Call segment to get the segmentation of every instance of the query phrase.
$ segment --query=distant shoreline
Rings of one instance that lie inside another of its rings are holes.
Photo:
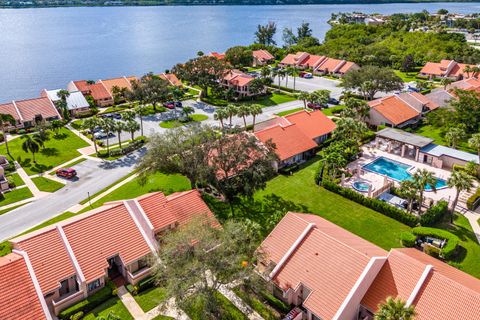
[[[405,0],[381,1],[341,0],[310,0],[309,3],[299,3],[303,0],[287,0],[277,4],[277,0],[273,0],[269,3],[261,0],[257,2],[254,0],[250,3],[238,2],[240,3],[220,3],[214,0],[199,0],[206,2],[202,3],[197,3],[181,0],[178,1],[174,0],[172,2],[166,3],[169,0],[160,0],[158,1],[149,1],[149,3],[139,3],[135,1],[130,1],[133,3],[101,3],[97,4],[87,3],[71,3],[59,4],[58,2],[50,4],[46,3],[38,4],[34,4],[10,5],[0,4],[0,9],[14,9],[49,8],[83,7],[130,7],[183,6],[261,6],[285,6],[290,5],[295,6],[318,5],[332,5],[373,4],[388,4],[411,3],[480,3],[480,0],[455,0],[451,1],[445,0]]]

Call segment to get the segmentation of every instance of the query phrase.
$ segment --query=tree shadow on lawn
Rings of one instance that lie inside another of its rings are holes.
[[[49,147],[51,148],[45,148],[40,150],[40,153],[45,156],[49,157],[54,156],[58,156],[60,153],[57,148],[53,148]]]
[[[68,134],[64,133],[57,133],[59,134],[54,134],[53,137],[55,140],[64,140],[68,138]]]

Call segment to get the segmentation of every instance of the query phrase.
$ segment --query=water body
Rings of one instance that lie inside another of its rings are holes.
[[[396,4],[276,6],[216,6],[122,7],[46,8],[37,9],[0,9],[0,102],[16,99],[36,97],[42,89],[64,88],[69,80],[106,78],[127,75],[141,75],[149,71],[161,72],[196,55],[199,50],[206,52],[215,51],[221,52],[234,45],[246,45],[252,43],[257,25],[274,20],[278,26],[277,42],[281,43],[281,30],[285,27],[296,27],[303,21],[309,21],[315,35],[321,39],[329,28],[327,22],[332,13],[357,11],[373,13],[417,12],[426,9],[432,13],[443,7],[451,12],[466,13],[480,12],[480,3],[402,3]]]

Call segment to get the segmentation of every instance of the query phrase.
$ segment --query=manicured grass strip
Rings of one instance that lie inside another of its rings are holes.
[[[7,176],[13,180],[13,182],[17,188],[18,187],[26,184],[24,182],[23,180],[18,173],[13,173]]]
[[[28,204],[29,203],[23,203],[25,204],[21,204],[13,207],[7,208],[9,209],[0,210],[0,215],[1,215],[16,209],[24,205]]]
[[[246,293],[241,288],[237,287],[233,289],[235,294],[239,297],[254,310],[263,318],[266,320],[273,320],[280,319],[279,315],[277,315],[264,303],[259,300],[255,295]]]
[[[394,73],[399,77],[403,80],[402,81],[406,83],[414,81],[418,81],[417,75],[418,75],[419,70],[412,72],[403,72],[399,70],[394,70]]]
[[[200,122],[208,119],[208,115],[198,114],[192,114],[194,115],[190,115],[191,120],[186,122],[182,122],[178,120],[171,120],[160,122],[160,127],[165,128],[175,128],[189,124],[193,122]]]
[[[160,173],[155,173],[148,177],[145,185],[141,185],[138,177],[128,182],[104,197],[100,199],[91,206],[88,206],[80,212],[84,212],[94,208],[100,207],[102,205],[107,202],[126,199],[131,199],[150,192],[161,191],[168,195],[174,192],[190,190],[191,188],[189,181],[183,176],[177,174],[173,175],[167,175]]]
[[[81,158],[77,160],[72,162],[65,165],[65,167],[74,167],[74,166],[87,160],[86,158]],[[53,171],[49,173],[49,175],[54,176],[56,173],[56,171]]]
[[[339,112],[346,107],[343,105],[338,105],[340,106],[331,107],[323,109],[322,110],[322,111],[325,115],[330,116],[334,115],[334,113],[338,113]]]
[[[237,308],[224,296],[220,292],[216,291],[215,296],[219,309],[218,311],[221,315],[221,319],[238,320],[246,320],[249,318],[245,315]],[[205,319],[204,312],[205,306],[205,302],[201,297],[193,295],[188,303],[188,306],[183,309],[189,317],[193,320],[201,320]]]
[[[0,243],[0,257],[10,254],[12,252],[12,248],[11,244],[7,241],[5,241]]]
[[[434,127],[431,125],[423,125],[414,131],[414,133],[423,136],[430,138],[434,140],[434,143],[441,145],[448,146],[448,145],[444,137],[445,133],[444,131],[443,133],[441,128]],[[477,152],[476,150],[469,147],[467,141],[461,141],[458,145],[458,149],[463,151],[472,153],[476,154]]]
[[[21,165],[29,175],[40,173],[47,171],[79,156],[80,154],[77,149],[88,146],[87,142],[86,142],[77,136],[71,131],[66,128],[61,128],[56,136],[53,132],[50,132],[50,140],[45,142],[45,148],[41,148],[39,152],[35,154],[35,164],[33,161],[32,154],[24,152],[22,148],[22,144],[25,140],[20,137],[9,142],[9,148],[11,157]],[[0,145],[0,154],[6,154],[5,145]]]
[[[134,296],[134,298],[144,312],[147,312],[154,308],[163,303],[167,300],[166,289],[161,287],[154,287],[139,293],[138,295]]]
[[[13,191],[7,192],[3,194],[0,199],[0,206],[4,206],[7,205],[23,200],[33,197],[33,195],[30,190],[26,187],[22,187],[24,188],[14,189]]]
[[[283,116],[291,114],[299,111],[304,110],[304,108],[297,108],[289,110],[288,110],[277,113],[276,115],[281,116]]]
[[[176,320],[172,317],[170,317],[162,315],[159,315],[151,319],[154,320]]]
[[[64,187],[65,185],[59,182],[43,177],[34,177],[36,178],[32,178],[32,180],[38,188],[40,191],[49,192],[54,192]]]
[[[267,107],[276,105],[297,100],[298,99],[294,96],[281,93],[272,93],[271,95],[267,96],[261,97],[258,99],[251,101],[243,101],[239,103],[242,104],[259,104],[263,106],[263,107]]]
[[[75,129],[78,130],[82,130],[83,121],[85,120],[80,119],[76,119],[78,120],[75,120],[71,122],[70,121],[70,126]]]
[[[92,195],[90,195],[90,199],[92,199],[96,197],[114,186],[125,180],[137,172],[135,171],[133,171],[120,179],[116,181],[112,184],[104,188]],[[81,205],[86,204],[89,200],[89,198],[87,198],[79,202]]]
[[[121,301],[118,297],[113,297],[108,300],[85,315],[82,319],[87,320],[94,320],[102,317],[106,319],[109,313],[111,313],[116,316],[120,319],[125,320],[133,319],[132,315],[128,311]]]

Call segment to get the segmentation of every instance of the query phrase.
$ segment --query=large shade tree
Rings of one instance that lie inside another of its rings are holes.
[[[130,93],[125,94],[130,99],[139,101],[143,104],[151,104],[155,112],[156,110],[156,106],[159,104],[168,100],[171,94],[170,83],[166,80],[152,73],[148,73],[140,78],[140,80],[136,80],[132,81],[132,89]]]
[[[255,43],[262,44],[267,46],[274,45],[277,43],[274,39],[275,34],[277,30],[277,26],[275,22],[270,21],[265,25],[259,25],[257,26],[257,30],[255,33]]]
[[[348,90],[357,90],[363,95],[365,99],[373,99],[376,93],[381,92],[389,92],[402,89],[403,87],[403,81],[392,70],[378,67],[376,66],[365,66],[359,69],[351,71],[346,74],[343,79],[343,86]]]

